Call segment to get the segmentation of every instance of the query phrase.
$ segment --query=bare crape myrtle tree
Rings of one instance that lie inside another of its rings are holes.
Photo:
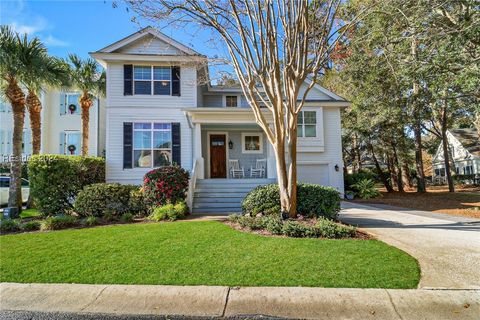
[[[200,27],[210,29],[228,51],[232,65],[245,96],[255,116],[256,121],[265,133],[275,152],[277,175],[280,193],[282,216],[296,217],[297,169],[296,163],[297,149],[297,117],[305,103],[307,95],[330,62],[330,58],[338,42],[352,25],[353,21],[343,22],[338,18],[342,0],[290,0],[143,0],[127,2],[129,7],[142,18],[159,23],[167,22],[181,25],[194,24]],[[270,112],[273,122],[269,123],[266,116]]]

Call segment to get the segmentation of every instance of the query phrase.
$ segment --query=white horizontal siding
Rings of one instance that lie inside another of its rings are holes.
[[[328,164],[329,185],[335,188],[343,194],[344,190],[343,171],[342,149],[341,132],[341,117],[339,108],[323,108],[324,148],[324,152],[298,152],[297,159],[300,171],[301,170],[310,166],[305,166],[301,168],[301,164]],[[301,172],[302,176],[305,176],[310,173]],[[339,171],[335,171],[335,165],[338,165]]]
[[[164,122],[179,122],[181,125],[181,166],[187,170],[191,170],[192,160],[192,133],[185,116],[179,107],[172,106],[157,109],[132,107],[122,108],[107,108],[107,142],[106,159],[107,169],[106,173],[108,182],[115,182],[137,184],[141,184],[144,174],[152,168],[143,168],[123,169],[123,122],[153,121]]]
[[[179,108],[190,107],[196,107],[197,90],[196,69],[194,66],[181,66],[181,96],[157,95],[137,95],[125,96],[123,93],[124,86],[123,69],[123,63],[109,63],[107,67],[107,104],[109,108],[120,107],[142,107],[167,108],[174,106]],[[144,63],[140,62],[135,65],[152,65],[152,63]],[[163,64],[154,64],[158,66]]]
[[[307,100],[332,100],[332,98],[323,93],[319,90],[315,88],[311,88],[307,95]],[[308,85],[306,84],[302,84],[302,85],[299,92],[299,99],[302,99],[306,89],[307,89]]]
[[[151,35],[147,35],[129,45],[118,50],[117,52],[121,53],[130,54],[145,54],[168,55],[185,55],[181,51],[165,42]]]

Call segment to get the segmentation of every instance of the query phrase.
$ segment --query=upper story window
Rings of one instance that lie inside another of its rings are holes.
[[[60,113],[61,115],[70,114],[78,114],[80,113],[80,109],[79,102],[80,94],[78,93],[65,93],[60,95]]]
[[[302,111],[298,114],[297,123],[298,124],[297,135],[299,137],[317,137],[317,130],[316,111]]]
[[[170,67],[148,66],[134,66],[133,74],[134,76],[134,94],[141,95],[152,95],[152,91],[154,95],[171,95],[172,79],[171,80],[172,73]]]
[[[228,95],[226,96],[225,97],[225,106],[228,107],[238,107],[238,96],[234,96]]]
[[[154,123],[147,122],[143,123],[133,123],[133,159],[134,167],[156,167],[167,166],[172,163],[172,132],[170,123]]]

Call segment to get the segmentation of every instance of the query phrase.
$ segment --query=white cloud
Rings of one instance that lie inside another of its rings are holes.
[[[9,24],[13,30],[21,34],[26,33],[30,35],[49,29],[50,29],[47,22],[44,18],[40,17],[36,17],[35,19],[30,19],[33,20],[30,24],[19,22],[21,21],[15,20],[13,21]]]
[[[54,36],[50,35],[46,36],[48,37],[42,38],[42,39],[45,45],[50,46],[60,47],[64,47],[69,46],[69,43],[66,42],[56,38]]]

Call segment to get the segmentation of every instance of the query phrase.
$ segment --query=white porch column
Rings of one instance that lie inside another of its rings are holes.
[[[272,179],[276,179],[277,177],[276,167],[276,163],[273,146],[271,144],[267,138],[267,146],[268,144],[267,153],[267,178]]]
[[[204,160],[202,156],[202,152],[201,133],[201,124],[195,122],[194,127],[194,143],[193,162],[198,161],[197,172],[197,176],[200,180],[204,178]]]

